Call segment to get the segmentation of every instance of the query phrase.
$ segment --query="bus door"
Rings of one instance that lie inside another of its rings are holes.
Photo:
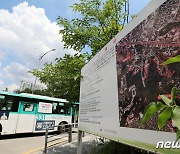
[[[19,100],[17,98],[9,96],[6,96],[6,97],[2,95],[0,95],[0,133],[3,134],[14,134],[15,132],[16,127],[18,118],[18,114]]]
[[[37,111],[37,105],[36,103],[28,102],[20,102],[19,115],[17,124],[16,133],[22,133],[29,132],[33,132],[34,128],[36,115]]]

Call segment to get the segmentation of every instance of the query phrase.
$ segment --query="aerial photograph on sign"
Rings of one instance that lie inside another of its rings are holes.
[[[142,115],[146,106],[151,102],[157,100],[160,94],[170,94],[172,86],[180,87],[180,79],[179,64],[163,65],[160,64],[170,57],[177,56],[180,52],[180,11],[179,4],[179,0],[168,0],[163,4],[154,12],[150,15],[133,30],[127,35],[117,43],[116,47],[117,69],[118,78],[118,82],[119,116],[120,126],[126,127],[139,128]],[[145,124],[142,128],[154,130],[157,130],[157,116],[152,118],[151,122]],[[171,121],[164,128],[165,131],[174,131]]]

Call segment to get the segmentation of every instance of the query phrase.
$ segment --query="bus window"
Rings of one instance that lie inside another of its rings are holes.
[[[65,114],[64,109],[65,108],[61,108],[60,110],[60,114]]]
[[[34,111],[34,104],[27,102],[23,104],[25,105],[24,106],[23,111],[31,112]]]
[[[69,107],[64,105],[64,103],[62,106],[62,103],[53,103],[53,114],[70,114],[70,108]]]
[[[57,106],[58,104],[57,103],[53,103],[52,113],[55,114],[57,111]]]
[[[4,100],[5,96],[1,95],[0,96],[0,110],[2,110],[4,106],[4,104],[5,98]]]
[[[5,97],[3,100],[0,96],[0,110],[8,111],[17,112],[18,112],[19,100],[17,98],[11,97]]]
[[[64,106],[64,114],[70,114],[70,107]]]

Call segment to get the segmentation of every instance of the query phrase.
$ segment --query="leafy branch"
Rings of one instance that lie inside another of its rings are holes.
[[[105,0],[107,1],[99,0],[80,0],[79,3],[76,3],[71,6],[73,12],[78,13],[80,16],[77,18],[70,20],[67,19],[60,16],[57,18],[58,24],[62,27],[59,32],[62,36],[62,40],[64,43],[64,48],[72,48],[77,51],[81,51],[86,47],[87,47],[91,48],[92,54],[93,55],[94,55],[104,47],[117,33],[123,29],[125,22],[129,21],[128,15],[129,17],[129,1],[127,0]],[[125,10],[122,9],[125,8]]]
[[[173,124],[177,127],[176,134],[176,141],[180,139],[180,105],[179,107],[176,103],[176,98],[178,97],[178,93],[180,93],[180,89],[176,88],[178,87],[173,87],[171,91],[171,98],[169,98],[165,95],[160,95],[160,99],[161,98],[163,102],[157,101],[158,102],[153,102],[151,103],[147,106],[146,107],[144,111],[143,117],[141,120],[141,126],[147,122],[153,115],[157,113],[158,115],[158,129],[161,130],[166,124],[169,120],[172,120]],[[180,55],[178,55],[175,57],[170,58],[163,63],[161,64],[164,65],[169,64],[177,62],[180,62]]]

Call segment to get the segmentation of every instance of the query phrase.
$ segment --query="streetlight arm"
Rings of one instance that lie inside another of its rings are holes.
[[[52,51],[55,51],[57,49],[52,49],[46,52],[41,56],[40,55],[38,67],[39,69],[40,60],[48,53]],[[36,75],[35,79],[34,84],[32,87],[32,95],[34,92],[36,83],[37,77]]]
[[[39,59],[40,60],[48,53],[52,51],[55,51],[57,49],[52,49],[48,51],[43,54]]]

